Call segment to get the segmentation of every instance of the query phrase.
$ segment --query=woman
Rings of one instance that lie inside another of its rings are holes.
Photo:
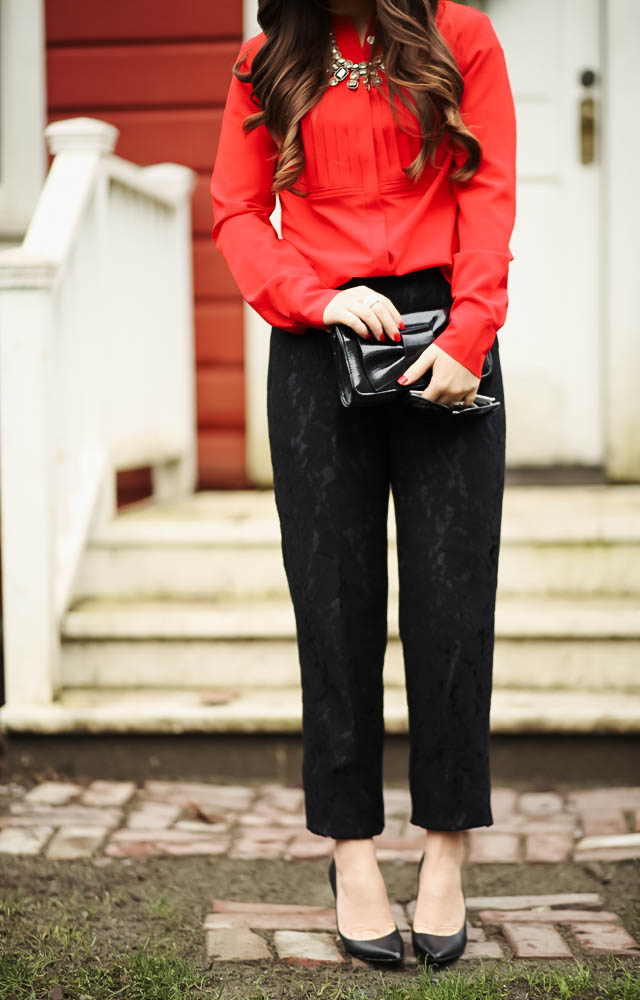
[[[348,951],[364,959],[398,962],[404,955],[371,839],[384,829],[382,786],[383,720],[382,670],[387,636],[387,514],[390,488],[394,496],[400,581],[400,622],[409,715],[411,822],[426,831],[411,938],[418,957],[439,964],[459,956],[466,945],[466,913],[461,881],[464,829],[491,825],[489,731],[495,603],[505,460],[505,414],[497,332],[506,319],[509,243],[515,219],[515,111],[503,50],[486,13],[446,0],[259,0],[260,32],[242,46],[230,85],[211,184],[214,218],[212,234],[247,301],[272,325],[268,379],[269,433],[284,560],[296,617],[303,700],[303,778],[308,829],[336,840],[330,870],[339,932]],[[450,406],[473,403],[488,352],[494,366],[481,385],[504,405],[476,420],[431,420],[420,410],[394,402],[355,411],[340,405],[331,353],[329,327],[342,322],[363,338],[400,339],[403,313],[442,306],[450,309],[448,326],[404,374],[405,385],[430,372],[425,397]],[[278,192],[282,211],[282,239],[269,222]]]

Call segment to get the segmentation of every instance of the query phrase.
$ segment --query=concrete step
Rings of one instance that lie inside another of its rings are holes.
[[[119,515],[91,540],[76,583],[75,599],[93,596],[151,598],[155,597],[208,598],[274,597],[288,593],[282,563],[278,520],[272,491],[236,491],[230,492],[201,492],[180,502],[157,504],[143,503]],[[640,595],[640,486],[592,484],[575,486],[510,486],[505,491],[499,575],[500,594]],[[392,505],[389,522],[391,593],[398,592]]]
[[[63,618],[62,682],[65,687],[172,687],[179,681],[183,687],[282,688],[299,684],[299,672],[293,611],[288,600],[233,602],[166,600],[144,601],[101,598],[81,601]],[[640,691],[640,604],[636,598],[501,597],[497,602],[494,686],[504,688]],[[397,623],[397,604],[389,601],[389,642],[385,668],[385,683],[391,688],[405,684]]]
[[[169,734],[192,733],[301,733],[301,697],[298,687],[254,689],[236,694],[211,690],[189,691],[181,687],[155,691],[86,688],[62,691],[58,700],[48,705],[3,706],[0,710],[0,723],[6,731],[47,734],[96,733]],[[498,689],[493,692],[491,712],[491,731],[496,734],[539,733],[638,733],[640,729],[640,693],[627,694],[612,692],[519,690]],[[385,690],[385,728],[388,733],[408,733],[405,692],[398,688]]]

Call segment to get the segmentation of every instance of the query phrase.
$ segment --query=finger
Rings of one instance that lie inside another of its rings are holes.
[[[363,303],[357,302],[350,306],[351,311],[361,319],[371,331],[376,338],[380,341],[384,340],[384,330],[382,324],[377,316],[370,307],[364,305]]]
[[[421,394],[425,399],[447,405],[449,401],[449,396],[438,384],[436,384],[432,380],[425,390]]]
[[[408,367],[402,376],[397,380],[402,384],[410,384],[415,381],[423,375],[433,366],[436,356],[429,346],[419,357],[419,358]]]
[[[402,328],[403,323],[402,319],[402,315],[393,302],[387,297],[382,297],[393,318],[398,327]]]
[[[398,332],[403,326],[402,315],[391,300],[386,296],[367,286],[359,286],[356,290],[361,299],[366,299],[367,295],[375,294],[378,298],[378,302],[374,304],[374,308],[385,307],[395,325],[391,334],[393,340],[393,334]],[[389,330],[385,327],[386,334],[389,334]]]
[[[442,380],[442,375],[439,380],[434,374],[430,382],[422,394],[424,398],[440,403],[444,405],[449,405],[460,398],[460,394],[453,391],[449,383]]]
[[[363,321],[354,313],[348,309],[346,309],[340,314],[340,318],[338,322],[350,327],[357,334],[364,339],[372,339],[372,335],[371,333]]]
[[[393,332],[391,336],[403,328],[403,324],[402,315],[391,300],[387,296],[379,295],[378,302],[374,304],[374,308],[383,310],[384,315],[388,314],[393,324]],[[387,334],[389,334],[389,330],[385,327]]]
[[[387,336],[392,340],[400,342],[402,338],[397,324],[387,304],[381,300],[371,307],[376,313],[381,322]]]

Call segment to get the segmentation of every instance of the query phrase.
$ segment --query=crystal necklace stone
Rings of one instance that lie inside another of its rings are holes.
[[[334,33],[330,30],[331,54],[331,65],[327,71],[330,76],[329,82],[331,86],[335,86],[347,79],[347,88],[354,91],[358,89],[361,79],[365,87],[368,92],[372,85],[379,86],[383,83],[379,73],[385,70],[382,54],[379,54],[372,59],[367,61],[354,62],[345,58],[338,47]],[[367,43],[372,46],[375,42],[375,35],[369,35],[366,39]]]

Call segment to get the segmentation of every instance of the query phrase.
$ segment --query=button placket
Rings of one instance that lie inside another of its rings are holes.
[[[386,271],[390,265],[386,221],[381,207],[380,188],[380,179],[378,171],[373,128],[372,100],[380,99],[374,92],[378,89],[374,86],[368,91],[362,86],[343,100],[362,101],[359,133],[358,154],[361,160],[361,173],[364,189],[364,198],[370,230],[371,247],[380,247],[374,266],[375,271]],[[340,50],[345,58],[350,60],[356,65],[369,59],[374,45],[377,19],[375,13],[370,16],[366,31],[364,44],[361,45],[355,23],[352,17],[345,15],[333,15],[333,31]]]

